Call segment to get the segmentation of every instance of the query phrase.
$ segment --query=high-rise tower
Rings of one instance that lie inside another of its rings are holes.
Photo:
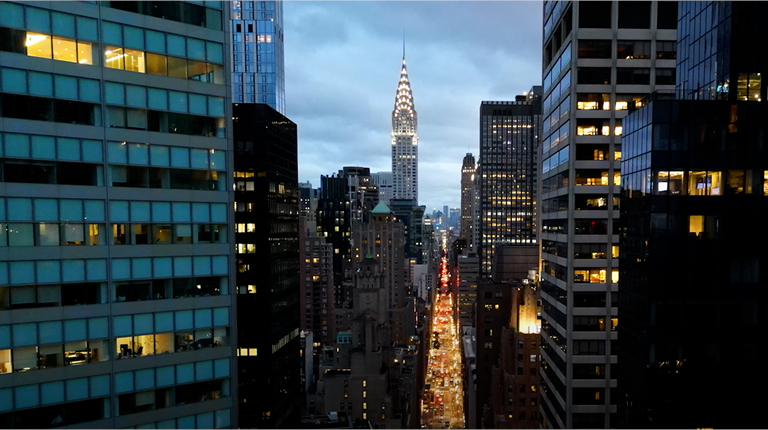
[[[622,122],[630,106],[639,106],[648,94],[659,89],[673,89],[675,72],[676,2],[663,1],[643,2],[553,2],[544,3],[543,87],[542,138],[539,154],[541,178],[541,247],[542,265],[541,284],[542,315],[541,412],[547,428],[615,428],[617,398],[615,373],[619,286],[619,204],[622,164]]]
[[[418,200],[418,153],[417,116],[407,71],[404,51],[399,81],[395,101],[395,105],[392,116],[392,169],[394,190],[393,195],[394,199]]]
[[[235,1],[229,2],[232,11],[231,20],[233,38],[232,51],[232,99],[234,103],[260,103],[267,104],[281,114],[285,114],[284,60],[283,49],[283,0],[273,0],[271,1]]]
[[[474,189],[473,184],[475,179],[476,167],[475,158],[471,153],[467,153],[463,160],[461,182],[460,238],[466,240],[468,248],[472,248],[471,242],[474,224],[473,222],[474,208]]]

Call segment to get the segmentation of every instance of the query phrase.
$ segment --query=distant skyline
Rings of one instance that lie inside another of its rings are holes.
[[[460,207],[461,162],[467,151],[478,157],[480,102],[487,100],[511,100],[541,82],[541,2],[389,2],[345,2],[286,1],[284,5],[286,116],[298,124],[299,144],[299,180],[320,187],[320,176],[335,173],[344,166],[366,166],[374,172],[391,170],[391,118],[401,65],[403,30],[406,42],[406,60],[415,103],[419,114],[419,203],[427,207],[427,214],[446,205],[453,208]]]

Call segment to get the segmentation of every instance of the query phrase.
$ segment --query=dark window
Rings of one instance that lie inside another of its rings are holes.
[[[15,162],[6,161],[4,168],[4,182],[48,184],[54,184],[56,179],[55,172],[55,166],[53,162],[31,162],[13,161]]]
[[[578,84],[611,84],[611,68],[609,67],[596,68],[580,67],[578,70]]]
[[[76,163],[59,162],[56,169],[57,177],[57,183],[67,185],[98,185],[98,165],[94,164]]]
[[[612,40],[579,40],[579,47],[578,58],[612,58]]]
[[[671,68],[664,69],[656,69],[656,85],[675,85],[675,74],[676,70]]]
[[[662,59],[677,59],[677,46],[676,42],[672,41],[657,41],[657,58]]]
[[[650,85],[650,69],[640,68],[617,68],[617,84]]]
[[[658,10],[657,21],[657,29],[677,29],[678,1],[661,1],[657,3]]]
[[[17,30],[8,28],[0,27],[0,51],[19,53],[26,54],[26,48],[25,44],[26,40],[26,32],[22,30]]]
[[[583,1],[578,3],[579,7],[579,28],[611,28],[611,3],[598,1]]]
[[[619,13],[618,28],[650,29],[650,16],[651,2],[647,1],[622,1],[618,3],[619,7]]]
[[[647,59],[651,58],[651,41],[617,41],[617,59]]]

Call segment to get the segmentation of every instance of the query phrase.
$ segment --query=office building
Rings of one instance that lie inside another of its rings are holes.
[[[238,186],[235,196],[237,305],[238,309],[238,354],[240,421],[242,427],[282,428],[296,426],[301,406],[300,353],[300,325],[299,198],[297,160],[297,125],[266,104],[235,104],[233,108],[235,151],[235,176]]]
[[[616,357],[615,345],[619,273],[619,199],[622,120],[630,105],[638,105],[651,91],[674,88],[677,2],[586,2],[546,2],[544,6],[543,97],[541,160],[541,226],[542,266],[541,281],[542,317],[542,392],[541,409],[544,426],[551,428],[616,428]]]
[[[406,256],[412,264],[423,264],[424,260],[423,243],[423,221],[425,206],[418,206],[415,200],[410,200],[392,199],[389,206],[395,215],[396,220],[405,225],[406,251]]]
[[[756,53],[767,47],[762,35],[762,18],[768,14],[768,8],[762,3],[736,2],[680,2],[678,19],[677,92],[654,93],[645,105],[624,118],[621,219],[627,230],[621,241],[619,307],[621,311],[618,352],[619,426],[627,428],[731,427],[754,428],[763,426],[754,414],[728,414],[728,410],[757,410],[761,403],[755,396],[733,397],[732,392],[748,392],[767,379],[759,357],[762,346],[758,313],[767,304],[764,291],[766,252],[761,245],[767,234],[759,227],[768,213],[768,164],[763,140],[766,132],[763,77],[768,71],[768,62]],[[739,368],[747,370],[748,377],[732,371]]]
[[[393,191],[392,172],[379,172],[371,174],[371,179],[373,184],[377,185],[379,192],[379,201],[388,204],[393,197]]]
[[[392,116],[391,151],[393,198],[418,201],[418,147],[417,116],[405,62],[405,52],[403,52],[402,66]]]
[[[326,238],[326,242],[333,244],[333,278],[335,307],[341,307],[345,300],[351,299],[351,291],[344,291],[343,284],[345,277],[343,268],[350,264],[350,256],[351,214],[349,198],[347,190],[347,179],[342,175],[334,175],[328,176],[321,175],[320,197],[317,208],[317,223],[318,235]]]
[[[459,327],[473,326],[475,319],[475,309],[477,301],[477,285],[479,274],[479,259],[476,253],[470,251],[458,256],[458,270],[457,307],[458,315]]]
[[[182,2],[163,2],[151,10],[118,2],[1,3],[0,8],[0,115],[2,178],[0,209],[0,424],[3,428],[89,427],[116,428],[143,426],[226,428],[238,426],[236,410],[237,378],[232,345],[235,291],[230,252],[232,245],[232,138],[228,120],[231,116],[226,59],[229,43],[222,26],[230,14],[219,1],[201,5]]]
[[[245,1],[228,1],[231,11],[232,53],[232,102],[237,103],[260,103],[268,105],[280,113],[285,114],[284,52],[283,23],[283,0],[257,1]],[[140,2],[124,2],[128,3],[142,3]]]
[[[338,174],[347,178],[347,184],[349,197],[351,216],[351,221],[367,221],[367,216],[376,206],[379,202],[379,193],[377,185],[372,182],[370,171],[368,167],[346,166]]]
[[[480,242],[479,253],[482,276],[490,276],[494,250],[496,246],[503,244],[528,245],[537,243],[536,218],[536,153],[539,143],[539,129],[541,122],[541,87],[535,85],[529,93],[520,96],[513,102],[482,102],[480,109],[480,224],[479,228]]]
[[[476,168],[475,158],[471,153],[467,153],[463,160],[461,174],[461,197],[460,220],[460,239],[465,240],[470,250],[473,250],[471,243],[474,225],[473,220],[474,210],[473,206],[474,202],[473,187],[475,178]]]
[[[334,295],[333,278],[333,247],[331,243],[327,243],[325,238],[317,236],[315,223],[307,220],[303,215],[300,219],[300,260],[301,264],[299,277],[301,288],[300,308],[301,312],[301,329],[312,331],[315,342],[320,342],[324,345],[332,345],[336,335],[333,324]]]

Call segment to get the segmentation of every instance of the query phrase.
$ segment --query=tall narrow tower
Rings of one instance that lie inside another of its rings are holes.
[[[475,179],[476,167],[475,158],[471,153],[467,153],[463,160],[461,182],[461,204],[460,227],[460,238],[466,240],[468,248],[472,248],[473,221],[474,209],[474,202],[473,183]]]
[[[395,199],[418,200],[418,151],[417,118],[411,89],[408,77],[405,59],[405,48],[403,54],[402,66],[397,90],[394,109],[392,116],[392,155],[393,195]]]

